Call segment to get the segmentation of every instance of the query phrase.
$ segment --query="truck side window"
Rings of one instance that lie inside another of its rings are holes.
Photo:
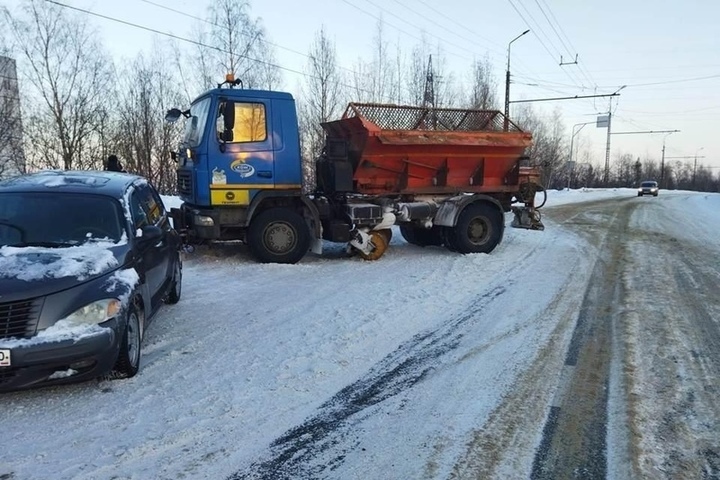
[[[261,103],[248,103],[234,102],[234,122],[231,135],[226,132],[223,139],[228,142],[235,143],[260,142],[267,140],[266,116],[265,105]],[[221,126],[224,126],[223,111],[226,105],[223,103],[219,112],[217,125],[218,135],[222,135]]]

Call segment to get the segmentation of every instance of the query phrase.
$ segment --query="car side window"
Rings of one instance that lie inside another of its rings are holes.
[[[146,212],[148,222],[153,225],[157,225],[161,219],[163,215],[161,203],[154,198],[152,190],[148,187],[145,186],[141,188],[141,204]]]
[[[130,205],[131,213],[133,221],[134,228],[141,228],[145,226],[150,224],[146,213],[144,209],[141,204],[140,193],[138,189],[135,189],[132,193],[130,199]]]

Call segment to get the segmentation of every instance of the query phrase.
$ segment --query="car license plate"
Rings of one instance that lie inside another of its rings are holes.
[[[7,366],[11,366],[11,350],[7,349],[0,349],[0,367]]]

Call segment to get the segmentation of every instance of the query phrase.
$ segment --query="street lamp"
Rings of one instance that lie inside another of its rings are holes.
[[[507,63],[506,78],[505,100],[504,121],[504,131],[508,131],[509,127],[509,105],[510,71],[510,58],[511,44],[518,39],[526,34],[530,32],[529,28],[508,43]]]

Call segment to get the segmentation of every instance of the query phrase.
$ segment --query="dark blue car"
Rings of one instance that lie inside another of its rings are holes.
[[[139,371],[142,337],[151,320],[163,303],[176,303],[180,300],[182,280],[181,240],[171,225],[161,198],[153,187],[142,177],[114,172],[53,172],[28,175],[0,182],[0,391],[90,379],[101,376],[132,377]]]

